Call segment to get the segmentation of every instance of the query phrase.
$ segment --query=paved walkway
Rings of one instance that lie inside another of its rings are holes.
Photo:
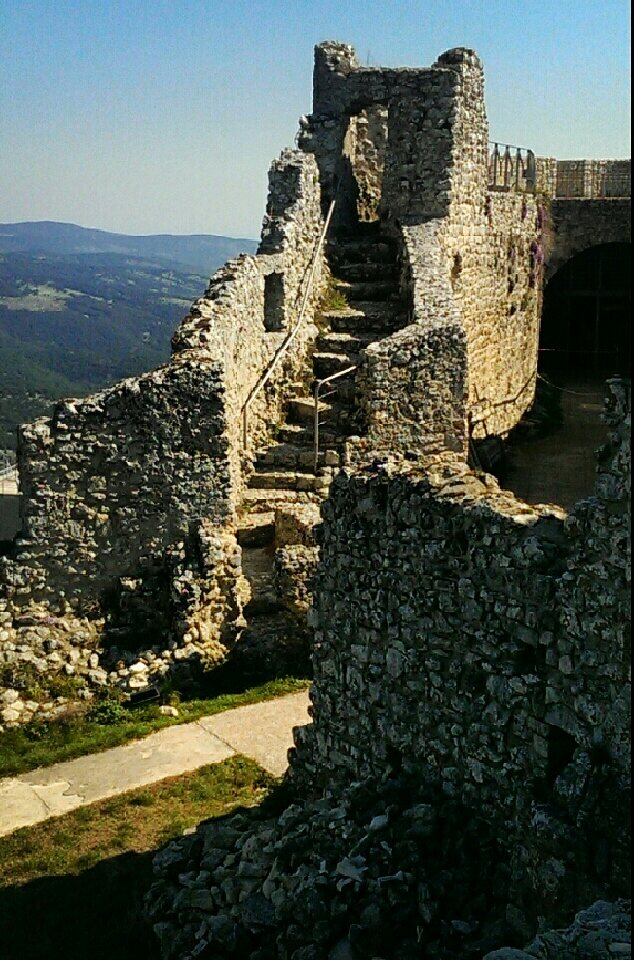
[[[605,383],[591,377],[577,378],[566,381],[562,395],[562,427],[546,436],[519,442],[512,452],[511,467],[502,484],[528,503],[554,503],[569,510],[581,499],[593,495],[596,478],[596,448],[607,441],[608,428],[601,420],[606,392]]]
[[[0,836],[89,804],[221,761],[237,754],[249,756],[274,775],[281,776],[287,768],[287,750],[292,744],[292,728],[310,722],[307,713],[308,693],[303,692],[272,700],[238,708],[191,723],[171,726],[145,738],[126,745],[45,768],[40,768],[14,778],[0,779]]]

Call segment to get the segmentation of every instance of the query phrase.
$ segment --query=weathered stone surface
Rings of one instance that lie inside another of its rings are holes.
[[[601,453],[596,494],[567,515],[553,507],[530,507],[448,454],[422,466],[378,464],[337,478],[324,505],[311,621],[315,629],[313,706],[314,726],[298,730],[296,774],[308,790],[317,783],[378,776],[388,765],[431,766],[447,791],[505,826],[524,890],[534,889],[532,909],[572,909],[570,873],[586,902],[606,890],[621,894],[627,889],[627,812],[629,783],[629,648],[626,638],[630,615],[629,574],[629,387],[613,381],[606,415],[611,440]],[[610,782],[609,798],[598,786]]]
[[[342,348],[353,354],[360,369],[341,392],[358,403],[360,416],[343,418],[335,400],[322,406],[348,440],[319,525],[284,506],[276,519],[275,595],[296,616],[308,611],[315,632],[311,727],[296,730],[291,782],[296,800],[276,818],[260,813],[199,829],[195,842],[183,841],[176,871],[159,856],[147,906],[166,958],[213,955],[259,960],[413,960],[420,957],[528,957],[568,942],[552,930],[521,951],[540,923],[567,921],[580,902],[627,892],[628,704],[626,626],[629,614],[628,565],[629,391],[613,381],[607,419],[611,437],[600,459],[596,495],[571,511],[529,506],[465,463],[469,438],[510,431],[532,400],[548,217],[544,200],[513,190],[489,191],[481,65],[472,50],[452,49],[427,70],[360,68],[352,47],[329,42],[316,48],[313,115],[301,119],[300,148],[316,156],[324,206],[337,195],[335,221],[347,243],[333,258],[345,271],[338,289],[353,298],[376,293],[376,302],[329,311],[315,360],[328,373],[345,368]],[[311,399],[297,395],[290,408],[298,432],[285,423],[281,446],[263,454],[260,487],[283,502],[282,485],[296,495],[306,465],[295,441],[314,423]],[[588,929],[582,950],[622,951],[621,932]],[[405,327],[399,304],[390,301],[390,245],[399,252],[400,289],[409,310]],[[555,190],[558,164],[544,159],[535,168],[539,187]],[[210,894],[214,905],[203,915],[191,906],[191,888]],[[371,220],[379,215],[383,234],[352,230],[357,218]]]
[[[192,678],[201,667],[219,662],[232,647],[242,625],[239,584],[240,552],[236,544],[235,514],[255,452],[273,422],[278,421],[289,383],[304,373],[308,345],[317,333],[312,321],[325,270],[323,255],[316,256],[314,276],[308,270],[322,227],[318,174],[314,158],[287,150],[272,166],[267,212],[258,256],[232,260],[217,272],[174,336],[172,362],[158,371],[119,384],[86,399],[59,402],[52,418],[22,428],[18,465],[25,523],[9,558],[0,559],[0,664],[23,673],[27,663],[42,675],[62,673],[94,687],[111,684],[130,692],[140,691],[172,674],[177,681]],[[245,425],[242,415],[245,402],[297,320],[302,301],[306,300],[306,316],[283,361],[251,405]],[[267,283],[274,273],[282,283],[276,323]],[[30,720],[34,711],[10,709],[4,720],[9,725]]]
[[[244,960],[275,960],[280,957],[307,958],[351,957],[360,960],[373,956],[394,960],[417,956],[416,947],[421,931],[425,931],[426,956],[447,960],[464,960],[464,956],[481,956],[499,925],[502,937],[509,929],[503,921],[503,897],[491,908],[497,919],[477,920],[479,884],[490,875],[505,876],[506,866],[498,861],[494,847],[480,856],[489,831],[484,823],[464,822],[464,812],[418,778],[396,777],[341,789],[318,800],[291,805],[277,818],[266,818],[262,812],[230,818],[227,843],[227,821],[207,824],[197,832],[195,843],[172,844],[155,862],[155,881],[146,901],[147,914],[157,928],[165,958],[185,957],[197,946]],[[208,892],[215,904],[203,913],[191,908],[192,890],[201,902]]]
[[[573,923],[566,929],[548,931],[537,936],[527,947],[525,952],[506,948],[487,955],[483,960],[528,960],[534,958],[545,960],[555,957],[559,960],[610,960],[616,957],[631,957],[631,904],[627,901],[620,900],[615,902],[598,901],[589,908],[578,913]]]

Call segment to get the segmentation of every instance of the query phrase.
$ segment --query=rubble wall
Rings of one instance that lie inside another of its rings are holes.
[[[313,157],[286,150],[271,168],[268,203],[258,255],[235,258],[219,270],[174,335],[172,362],[156,371],[118,384],[85,399],[58,402],[51,417],[22,427],[18,458],[24,527],[0,569],[0,665],[30,661],[41,672],[78,669],[88,681],[130,684],[130,666],[146,681],[184,653],[218,660],[237,617],[236,580],[240,568],[235,535],[235,514],[256,447],[279,418],[290,386],[303,372],[309,345],[316,335],[314,309],[326,271],[318,243],[323,224],[317,170]],[[267,383],[250,405],[244,431],[243,409],[255,386],[293,333],[292,343]],[[306,310],[302,326],[295,330],[303,304]],[[267,278],[274,274],[276,283],[268,290]]]
[[[316,155],[325,197],[354,189],[354,171],[342,165],[351,135],[371,107],[387,115],[379,213],[385,227],[400,238],[403,268],[402,291],[410,306],[412,325],[369,349],[360,377],[369,443],[382,450],[423,453],[444,448],[464,452],[470,435],[507,434],[532,402],[535,390],[546,212],[542,202],[532,194],[488,189],[488,135],[482,66],[474,51],[461,48],[445,52],[429,69],[360,68],[352,47],[329,43],[316,47],[313,114],[304,119],[300,136],[301,148]],[[368,180],[368,157],[361,157],[356,172],[360,191]]]
[[[572,893],[567,861],[536,853],[549,831],[533,819],[537,800],[558,808],[566,825],[568,850],[586,851],[574,865],[576,890],[591,898],[603,888],[622,889],[625,882],[623,799],[627,786],[629,623],[629,394],[620,383],[612,383],[609,443],[602,453],[595,497],[578,504],[568,517],[556,508],[528,506],[500,488],[491,477],[474,475],[461,461],[442,456],[424,472],[379,470],[339,475],[323,508],[320,563],[314,582],[313,623],[315,627],[313,707],[314,725],[298,730],[298,770],[311,785],[380,776],[387,768],[428,768],[449,795],[482,812],[529,848],[523,868],[534,872],[534,884],[556,900]],[[601,864],[600,844],[610,848]]]

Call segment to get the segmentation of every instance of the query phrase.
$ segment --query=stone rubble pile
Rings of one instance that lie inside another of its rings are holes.
[[[566,929],[548,931],[540,934],[523,950],[504,948],[488,954],[483,960],[602,960],[613,960],[631,957],[631,901],[619,900],[615,902],[599,901],[577,914],[573,923]]]
[[[488,827],[419,779],[403,774],[349,786],[336,794],[288,806],[279,817],[242,813],[200,826],[195,834],[169,844],[155,859],[155,881],[146,899],[146,914],[160,940],[163,958],[174,960],[199,958],[262,960],[414,960],[422,956],[447,960],[474,959],[514,935],[506,920],[504,896],[509,868]]]

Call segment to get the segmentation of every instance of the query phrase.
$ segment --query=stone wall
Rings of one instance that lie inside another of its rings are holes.
[[[388,108],[387,142],[380,208],[381,216],[443,216],[447,211],[449,200],[448,184],[439,187],[440,174],[450,166],[452,154],[452,111],[460,83],[460,73],[453,68],[454,61],[462,56],[462,51],[452,51],[430,69],[397,69],[360,67],[353,48],[347,45],[329,42],[316,46],[312,115],[302,118],[299,141],[302,149],[315,155],[319,167],[324,199],[328,201],[335,196],[337,183],[343,174],[342,157],[350,120],[372,107]]]
[[[406,279],[412,306],[412,324],[391,336],[371,345],[366,351],[359,379],[362,408],[367,426],[367,441],[372,448],[384,451],[427,454],[444,448],[466,453],[468,438],[466,414],[467,404],[467,344],[459,308],[453,295],[439,238],[442,222],[432,221],[421,227],[403,227]]]
[[[367,349],[361,380],[362,400],[368,424],[368,433],[377,447],[391,451],[428,453],[442,449],[465,451],[470,435],[477,439],[487,435],[508,433],[531,404],[535,391],[542,281],[545,208],[531,196],[511,193],[476,195],[469,204],[456,203],[449,217],[401,228],[404,291],[410,301],[412,325]]]
[[[238,257],[219,270],[174,335],[172,362],[157,371],[119,384],[84,400],[59,401],[52,416],[22,428],[18,456],[24,527],[0,567],[0,661],[11,675],[19,662],[33,662],[40,673],[64,670],[91,683],[113,682],[131,689],[155,680],[180,661],[217,661],[232,643],[239,614],[237,583],[240,566],[235,534],[236,511],[256,448],[279,419],[292,384],[305,375],[308,349],[316,334],[314,311],[326,274],[324,257],[318,247],[322,224],[319,181],[313,157],[286,150],[271,168],[267,209],[258,255]],[[284,357],[243,418],[243,408],[270,364],[283,349]],[[296,325],[304,305],[304,323]]]
[[[349,202],[353,209],[348,210],[347,217],[352,221],[369,222],[377,219],[382,195],[383,180],[387,148],[388,126],[388,114],[387,107],[373,105],[350,118],[343,149],[344,161],[349,168],[346,172],[350,195]]]
[[[631,160],[583,160],[566,160],[557,162],[556,197],[566,198],[581,197],[587,198],[631,197]]]
[[[191,596],[186,615],[177,565],[187,567],[201,557],[199,529],[202,518],[214,526],[220,539],[211,552],[217,568],[206,590],[210,605],[201,619],[206,624],[226,621],[226,631],[236,618],[235,586],[221,574],[236,552],[225,415],[222,405],[222,370],[212,359],[188,356],[141,378],[126,381],[84,400],[59,402],[50,421],[42,420],[22,428],[18,454],[23,495],[24,527],[9,556],[2,560],[2,593],[0,597],[0,666],[5,686],[12,688],[15,669],[28,664],[40,675],[60,672],[90,686],[111,682],[132,690],[162,676],[178,658],[218,659],[228,632],[212,634],[201,622],[193,644]],[[184,561],[189,547],[191,563]]]
[[[608,199],[555,199],[552,203],[553,248],[547,259],[545,279],[547,281],[572,257],[591,247],[609,243],[631,243],[631,199],[606,198]]]
[[[527,506],[486,475],[475,475],[455,458],[441,456],[422,473],[412,466],[339,475],[323,510],[320,562],[315,580],[313,726],[298,730],[299,772],[312,785],[379,776],[387,769],[426,769],[442,783],[445,793],[488,817],[517,847],[515,869],[525,886],[528,876],[538,907],[550,916],[610,891],[617,894],[627,891],[626,841],[629,647],[626,638],[629,615],[629,392],[613,382],[608,418],[611,440],[601,455],[595,498],[579,504],[568,517],[556,508]]]
[[[488,434],[506,434],[516,424],[534,398],[539,320],[541,309],[541,278],[540,265],[544,212],[535,196],[530,193],[488,191],[488,129],[484,101],[484,79],[481,63],[473,51],[457,50],[442,55],[437,62],[454,70],[460,80],[452,106],[452,163],[449,171],[450,205],[439,236],[445,259],[445,273],[450,282],[466,337],[468,389],[467,412],[476,439]]]
[[[312,157],[287,149],[271,167],[269,179],[269,195],[260,244],[256,257],[244,256],[227,264],[214,275],[204,296],[195,303],[172,339],[175,355],[193,349],[220,358],[223,364],[223,401],[226,413],[234,502],[238,502],[254,451],[272,426],[280,420],[283,402],[289,398],[289,384],[305,374],[307,349],[317,334],[313,321],[315,305],[321,292],[326,274],[325,262],[321,254],[311,283],[311,262],[323,227],[317,167]],[[243,435],[243,412],[245,404],[268,366],[295,330],[307,287],[309,291],[304,320],[272,377],[248,406],[246,446]],[[272,275],[280,278],[281,298],[274,306],[278,324],[268,324],[267,281]]]
[[[629,955],[628,904],[600,901],[578,914],[569,929],[547,930],[550,925],[569,923],[580,904],[628,893],[628,651],[623,631],[629,614],[629,387],[613,381],[607,410],[608,442],[600,455],[596,494],[566,517],[562,510],[524,505],[486,475],[475,475],[453,455],[440,455],[425,465],[342,474],[324,507],[314,612],[316,681],[312,692],[314,725],[297,729],[292,781],[301,793],[280,812],[274,805],[202,824],[193,835],[171,843],[157,855],[145,909],[166,960],[209,954],[253,960],[361,960],[374,955],[393,960],[420,958],[510,960]],[[279,518],[299,545],[307,538],[302,516]]]
[[[402,291],[410,309],[411,326],[369,347],[359,377],[369,445],[378,449],[422,453],[443,448],[465,451],[469,435],[508,434],[534,399],[543,256],[544,208],[534,195],[488,191],[488,130],[484,105],[482,65],[473,51],[460,48],[445,52],[430,69],[398,70],[361,68],[351,47],[329,43],[316,47],[313,114],[304,121],[299,143],[316,155],[325,196],[347,191],[354,176],[355,153],[348,144],[359,120],[371,107],[387,115],[387,140],[378,208],[383,224],[400,239],[403,268]],[[367,165],[362,158],[356,171],[358,183],[365,183]],[[340,159],[349,155],[352,170],[341,169]]]
[[[465,219],[466,208],[462,206],[463,215],[450,219],[443,236],[446,258],[450,259],[454,297],[459,305],[468,344],[469,391],[468,412],[476,440],[491,434],[506,435],[531,405],[534,396],[537,368],[537,352],[542,301],[543,267],[547,210],[538,199],[529,194],[495,193],[472,201],[475,214],[471,220]]]
[[[191,521],[204,515],[222,523],[231,517],[231,482],[227,462],[226,419],[221,400],[223,374],[219,363],[209,357],[187,357],[137,379],[125,381],[84,400],[58,402],[51,420],[40,420],[21,429],[18,458],[23,503],[24,529],[16,544],[15,574],[11,594],[17,603],[46,603],[53,611],[68,607],[88,613],[118,576],[129,576],[151,563],[169,544],[187,535]]]

